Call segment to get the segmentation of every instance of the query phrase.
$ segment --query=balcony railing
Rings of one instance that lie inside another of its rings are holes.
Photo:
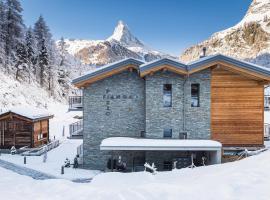
[[[266,139],[270,139],[270,124],[266,123],[264,123],[264,138]]]
[[[82,109],[83,105],[82,102],[82,96],[69,96],[69,109],[71,110]]]
[[[70,138],[82,138],[83,134],[83,122],[81,119],[80,121],[70,124],[69,127]]]

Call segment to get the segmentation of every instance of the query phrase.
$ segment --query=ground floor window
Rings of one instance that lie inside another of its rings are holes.
[[[164,129],[163,136],[165,138],[172,138],[172,129],[166,129],[168,128]]]

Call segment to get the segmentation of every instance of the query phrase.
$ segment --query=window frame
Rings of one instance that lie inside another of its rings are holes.
[[[191,107],[200,107],[200,84],[198,83],[192,83],[191,86],[191,91],[190,89],[191,95]],[[193,86],[196,86],[197,87],[197,91],[196,95],[193,95],[192,89],[193,91]],[[194,105],[193,101],[195,100],[196,101],[197,99],[197,105]]]
[[[172,107],[172,84],[163,84],[163,107],[170,108],[168,107]],[[169,104],[165,104],[167,103],[166,98],[170,98]],[[166,90],[167,85],[169,88],[170,86],[170,90]]]

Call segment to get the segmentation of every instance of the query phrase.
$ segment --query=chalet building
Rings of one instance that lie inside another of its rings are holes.
[[[47,144],[49,140],[49,119],[54,116],[40,111],[23,108],[13,108],[15,109],[0,112],[0,148],[4,149],[7,148],[11,148],[13,145],[17,148],[24,147],[26,146],[30,148],[38,147],[42,145]]]
[[[264,86],[270,82],[270,70],[253,64],[218,54],[212,56],[202,57],[197,61],[185,64],[178,61],[165,58],[148,63],[144,63],[134,59],[127,59],[105,66],[73,80],[73,84],[83,90],[82,106],[83,110],[83,163],[85,167],[102,170],[114,168],[118,162],[125,163],[128,170],[140,170],[145,162],[154,163],[159,170],[169,170],[176,163],[177,167],[188,167],[193,159],[194,165],[221,163],[222,152],[247,148],[260,148],[264,146]]]

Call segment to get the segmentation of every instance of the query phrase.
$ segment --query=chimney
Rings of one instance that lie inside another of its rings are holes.
[[[199,57],[202,58],[206,56],[206,47],[203,47],[202,51],[203,51],[202,55]]]

